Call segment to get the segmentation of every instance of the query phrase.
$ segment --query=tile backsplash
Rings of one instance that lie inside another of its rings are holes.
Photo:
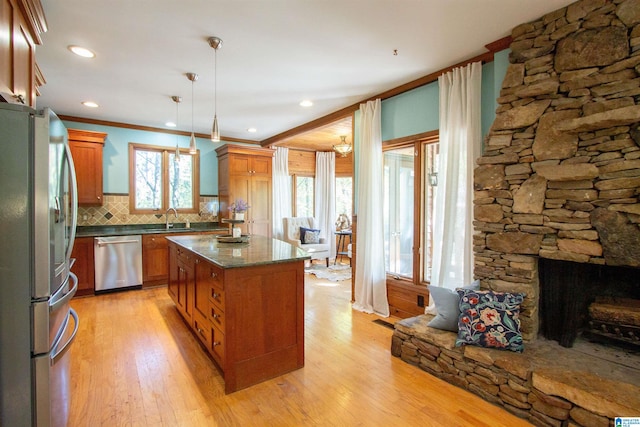
[[[156,214],[129,214],[129,196],[120,194],[116,195],[110,194],[104,194],[104,205],[93,207],[79,207],[78,212],[78,226],[120,225],[145,224],[163,224],[165,221],[165,213],[160,211]],[[191,223],[204,222],[214,222],[218,221],[218,211],[217,213],[218,200],[218,196],[201,196],[199,200],[199,213],[192,213],[188,214],[182,213],[178,210],[178,216],[177,220],[171,213],[170,218],[171,222],[182,223],[186,222],[187,220]],[[207,208],[212,205],[217,209],[212,214]]]

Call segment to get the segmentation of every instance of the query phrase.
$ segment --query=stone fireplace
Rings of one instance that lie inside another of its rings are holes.
[[[584,263],[640,267],[640,59],[640,2],[631,0],[619,2],[583,0],[513,30],[509,67],[502,87],[496,119],[485,142],[485,149],[475,171],[475,276],[481,279],[484,287],[499,291],[517,291],[527,293],[521,316],[524,339],[534,340],[538,333],[539,296],[538,257]]]
[[[466,346],[462,352],[452,345],[450,336],[427,327],[424,320],[416,318],[396,325],[391,352],[454,384],[459,385],[539,425],[609,425],[615,417],[638,407],[638,375],[620,370],[616,366],[605,363],[599,372],[582,373],[585,362],[548,371],[556,360],[574,357],[539,337],[541,281],[538,266],[547,260],[594,267],[618,266],[631,269],[637,279],[630,297],[637,296],[640,282],[640,0],[582,0],[513,29],[509,67],[502,85],[495,119],[474,172],[474,273],[482,288],[502,292],[522,292],[526,294],[519,316],[526,349],[521,356]],[[593,276],[588,268],[581,277]],[[638,416],[638,410],[625,416]]]

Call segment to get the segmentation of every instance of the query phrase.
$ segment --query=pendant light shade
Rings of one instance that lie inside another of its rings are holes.
[[[220,134],[217,119],[217,53],[218,49],[222,46],[222,40],[217,37],[211,37],[208,39],[209,45],[215,50],[214,57],[214,115],[212,127],[211,138],[212,142],[220,142]]]
[[[220,134],[217,119],[217,115],[214,115],[213,123],[212,125],[211,140],[214,142],[219,142],[220,140]]]
[[[346,136],[340,136],[341,140],[340,144],[333,145],[333,150],[340,154],[342,156],[340,157],[345,157],[348,153],[352,152],[353,148],[351,144],[346,142]]]
[[[191,130],[192,130],[190,138],[189,151],[190,154],[193,155],[197,153],[196,141],[194,133],[194,106],[193,108],[194,102],[194,82],[198,79],[198,75],[194,73],[187,73],[186,76],[191,81],[192,91],[191,105],[192,113],[192,119]]]
[[[172,100],[176,103],[176,127],[177,129],[179,118],[179,114],[178,116],[179,108],[179,104],[182,100],[183,99],[179,96],[171,96]],[[178,136],[176,133],[176,147],[175,152],[174,161],[177,162],[180,160],[180,152],[178,142]]]

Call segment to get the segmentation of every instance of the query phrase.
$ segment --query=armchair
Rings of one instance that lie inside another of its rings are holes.
[[[320,238],[319,243],[302,243],[300,239],[300,227],[312,229],[317,229],[316,222],[313,217],[290,217],[288,218],[283,218],[284,241],[285,241],[306,251],[311,257],[311,259],[326,259],[326,265],[329,266],[330,247],[325,238]]]

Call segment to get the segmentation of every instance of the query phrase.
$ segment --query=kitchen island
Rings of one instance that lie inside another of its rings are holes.
[[[304,260],[311,258],[304,251],[285,242],[261,236],[251,236],[247,243],[224,243],[209,235],[167,236],[169,244],[169,271],[168,292],[185,321],[210,354],[223,375],[227,394],[302,367],[304,363]]]

